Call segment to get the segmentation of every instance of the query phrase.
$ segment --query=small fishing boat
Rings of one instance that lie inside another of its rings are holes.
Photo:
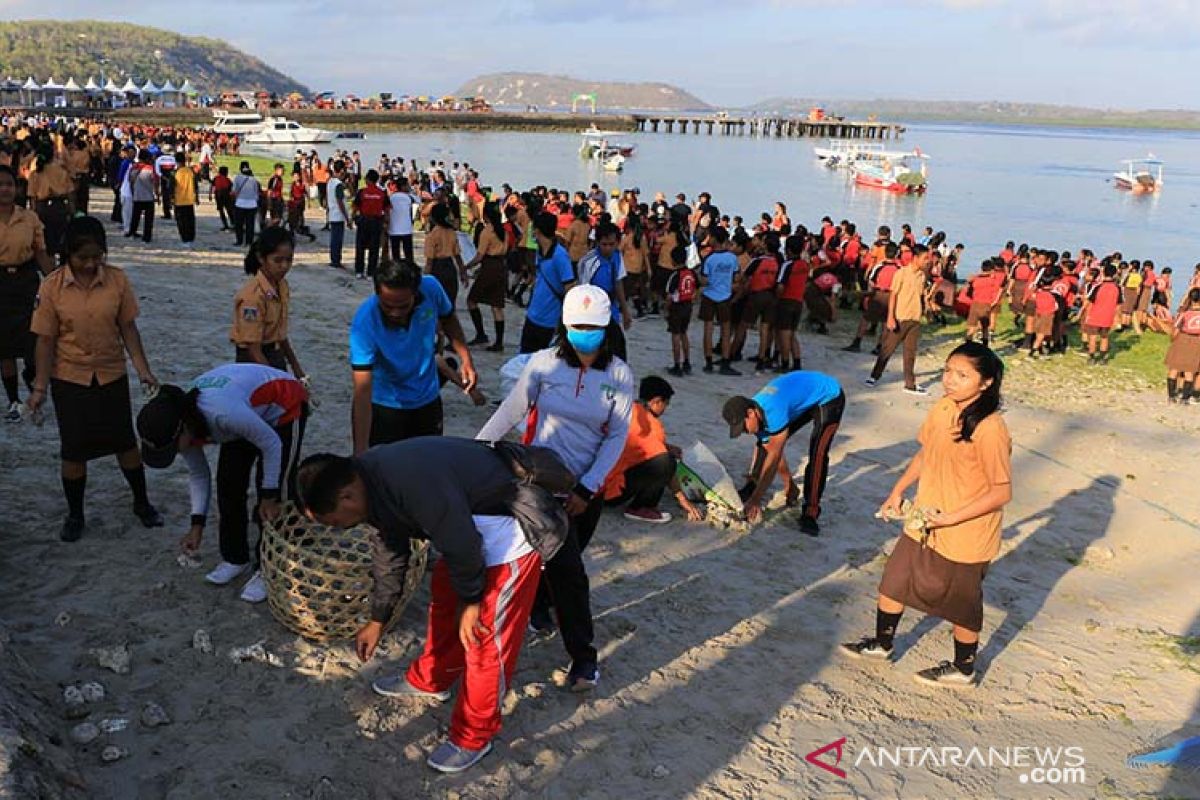
[[[597,129],[594,125],[580,133],[583,138],[580,150],[581,157],[588,158],[604,158],[607,154],[603,156],[597,156],[597,152],[614,150],[624,157],[630,157],[635,153],[636,145],[614,141],[615,137],[619,137],[623,134],[618,131],[609,131]]]
[[[1135,194],[1146,194],[1160,192],[1163,184],[1163,171],[1164,163],[1156,158],[1151,154],[1148,158],[1127,160],[1122,162],[1125,166],[1124,170],[1113,174],[1113,182],[1117,189],[1129,191]]]
[[[860,162],[880,162],[886,160],[897,161],[911,155],[922,155],[919,147],[912,151],[887,150],[882,143],[838,140],[830,140],[825,146],[818,145],[813,148],[815,156],[828,168],[845,168]]]
[[[268,117],[257,131],[246,136],[245,141],[250,144],[263,145],[281,145],[327,143],[332,142],[337,136],[336,132],[315,128],[310,128],[282,117]]]
[[[859,162],[850,166],[855,185],[877,189],[898,194],[923,194],[927,188],[927,163],[928,157],[918,152],[905,155],[898,159],[884,159],[878,162]]]

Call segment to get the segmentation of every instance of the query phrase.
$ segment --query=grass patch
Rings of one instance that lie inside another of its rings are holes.
[[[1027,363],[1026,371],[1036,372],[1046,377],[1070,379],[1074,387],[1081,376],[1088,376],[1088,383],[1120,389],[1132,388],[1129,379],[1156,386],[1164,380],[1166,374],[1163,360],[1170,343],[1168,335],[1146,332],[1139,336],[1128,330],[1113,333],[1110,337],[1110,361],[1105,367],[1092,367],[1085,358],[1075,355],[1083,346],[1083,338],[1078,325],[1072,325],[1067,332],[1071,352]],[[998,317],[998,334],[993,337],[992,347],[1008,362],[1023,357],[1018,353],[1025,334],[1015,328],[1011,312],[1005,307]],[[942,344],[947,350],[962,341],[966,330],[965,320],[957,320],[942,328],[927,328],[923,339],[935,347]]]
[[[1158,631],[1142,631],[1150,640],[1150,646],[1167,656],[1181,667],[1200,674],[1200,636],[1196,635],[1190,636],[1172,635],[1158,629]]]
[[[285,168],[285,176],[290,176],[291,159],[283,160],[258,155],[243,154],[239,155],[219,155],[214,158],[218,166],[228,166],[231,178],[237,174],[242,161],[248,162],[256,178],[265,181],[273,172],[275,163],[282,163]]]

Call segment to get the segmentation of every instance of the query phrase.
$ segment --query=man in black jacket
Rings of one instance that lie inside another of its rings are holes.
[[[501,704],[517,662],[540,577],[541,557],[510,510],[518,490],[514,475],[505,459],[486,443],[450,437],[421,437],[372,448],[356,459],[323,454],[307,458],[298,471],[299,494],[308,516],[323,524],[344,528],[368,522],[379,531],[374,553],[371,619],[355,635],[358,658],[369,661],[401,594],[407,573],[411,538],[427,538],[441,555],[433,570],[427,641],[422,655],[402,674],[374,681],[373,689],[383,696],[449,699],[451,686],[462,676],[448,739],[435,749],[426,763],[439,771],[453,773],[467,769],[488,754],[501,725]]]

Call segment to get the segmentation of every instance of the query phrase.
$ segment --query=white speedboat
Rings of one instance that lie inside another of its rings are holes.
[[[607,151],[614,150],[624,157],[632,156],[636,148],[635,145],[614,141],[615,137],[621,136],[622,132],[599,130],[594,125],[581,132],[583,140],[580,150],[581,156],[585,158],[597,158],[602,160],[607,157]]]
[[[217,133],[223,133],[233,135],[245,135],[259,131],[264,123],[263,117],[256,112],[250,111],[244,112],[230,111],[222,109],[213,109],[214,123],[212,130]]]
[[[1121,162],[1126,166],[1123,171],[1114,173],[1113,180],[1116,188],[1138,194],[1158,193],[1161,189],[1163,184],[1163,162],[1152,155],[1148,158],[1128,160]]]
[[[814,146],[813,150],[816,157],[830,168],[842,168],[865,162],[898,161],[908,156],[920,154],[920,150],[910,151],[887,150],[884,144],[871,142],[838,140],[830,140],[826,146]]]
[[[614,152],[609,155],[602,161],[603,169],[608,172],[622,172],[625,161],[625,157],[618,152]]]
[[[328,143],[333,141],[337,136],[337,132],[316,128],[310,128],[282,117],[268,117],[257,131],[246,135],[245,140],[248,144],[267,145],[282,145]]]

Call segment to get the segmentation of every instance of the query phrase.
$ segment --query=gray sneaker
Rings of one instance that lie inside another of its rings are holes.
[[[878,660],[890,660],[894,648],[885,648],[876,637],[863,637],[859,641],[840,644],[840,649],[842,653],[853,658],[868,658]]]
[[[917,682],[934,686],[956,688],[966,688],[975,686],[975,672],[965,673],[952,663],[948,661],[942,661],[936,666],[919,671],[913,676]]]
[[[470,750],[457,746],[447,739],[436,747],[427,760],[428,766],[442,773],[455,774],[464,771],[482,760],[492,749],[492,743],[488,742],[484,747],[478,750]]]
[[[443,702],[449,699],[451,695],[451,691],[431,692],[421,690],[409,683],[405,673],[377,679],[372,684],[373,691],[382,696],[389,697],[405,697],[431,699]]]

